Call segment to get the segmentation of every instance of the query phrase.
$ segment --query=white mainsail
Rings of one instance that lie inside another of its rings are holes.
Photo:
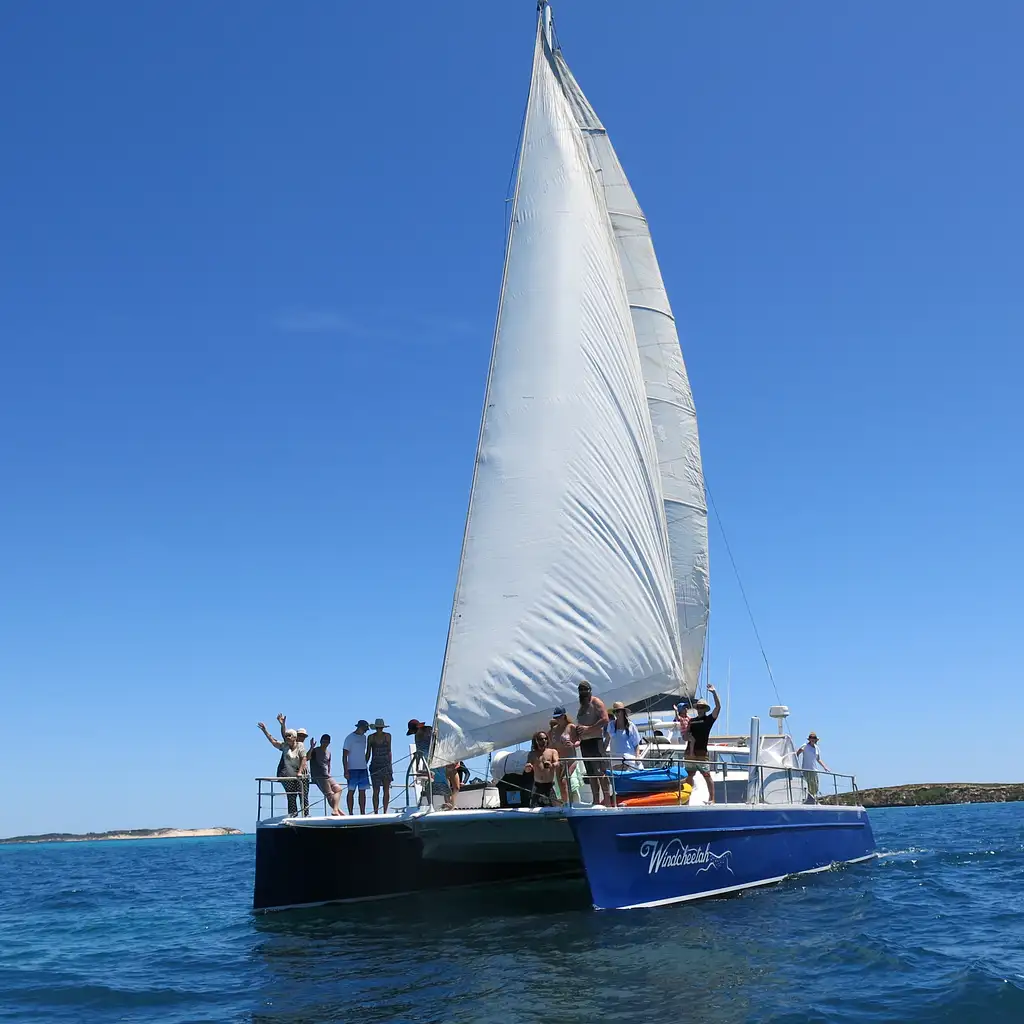
[[[578,681],[588,679],[603,699],[630,701],[682,686],[683,672],[668,534],[656,445],[626,287],[602,190],[590,162],[585,141],[558,76],[542,20],[539,24],[499,311],[461,561],[435,718],[432,764],[445,764],[521,740],[547,724],[553,706],[573,699]]]
[[[651,421],[656,442],[670,546],[683,667],[683,693],[694,695],[701,667],[709,612],[709,573],[707,511],[696,412],[673,315],[646,220],[601,121],[580,88],[560,51],[554,53],[555,68],[587,144],[591,163],[600,181],[614,234],[641,359]]]

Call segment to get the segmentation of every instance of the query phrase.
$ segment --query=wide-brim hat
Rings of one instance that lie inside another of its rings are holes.
[[[372,724],[372,727],[376,729],[385,729],[390,727],[385,724],[383,719],[378,717]]]
[[[701,708],[710,709],[711,707],[710,703],[702,698],[694,702],[693,706],[697,708]]]
[[[308,736],[309,735],[308,731],[304,728],[300,727],[295,730],[297,736]]]
[[[612,711],[627,711],[628,709],[624,703],[620,701],[615,701],[612,706]]]

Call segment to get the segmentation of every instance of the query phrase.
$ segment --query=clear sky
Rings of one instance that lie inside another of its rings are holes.
[[[532,0],[495,3],[49,2],[7,4],[0,47],[0,677],[9,779],[0,792],[0,834],[129,826],[253,824],[256,774],[272,774],[277,757],[255,727],[277,714],[340,740],[358,717],[385,716],[399,738],[409,716],[431,716],[451,605],[502,262],[506,191],[528,82],[535,12]],[[649,219],[679,323],[700,420],[707,475],[796,733],[816,728],[826,762],[871,783],[1021,779],[1022,475],[1024,83],[1019,71],[1024,9],[1017,1],[866,3],[559,0],[555,21],[567,58],[609,130]],[[716,525],[712,527],[712,679],[724,687],[730,661],[732,729],[775,702]]]

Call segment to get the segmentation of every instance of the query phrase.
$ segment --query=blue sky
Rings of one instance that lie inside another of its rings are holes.
[[[528,82],[534,3],[487,4],[53,3],[11,4],[0,41],[3,218],[0,242],[0,688],[13,770],[29,778],[0,794],[0,833],[159,825],[252,825],[255,775],[272,772],[277,759],[255,726],[285,710],[292,722],[342,737],[360,715],[397,725],[432,712],[457,564],[502,261],[506,190]],[[1024,84],[1019,75],[1020,4],[649,3],[559,1],[555,21],[569,62],[608,127],[650,221],[678,319],[700,419],[706,471],[795,731],[818,730],[827,762],[872,784],[949,779],[1020,779],[1020,756],[1012,742],[984,740],[1024,713],[1018,662],[1024,557],[1020,536],[1024,292],[1021,276]],[[716,525],[712,527],[712,678],[722,685],[731,662],[733,728],[774,701]]]

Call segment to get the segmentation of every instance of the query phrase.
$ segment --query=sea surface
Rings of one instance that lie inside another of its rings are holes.
[[[650,910],[596,913],[589,909],[584,887],[577,883],[546,883],[268,915],[251,914],[254,837],[0,846],[0,1021],[106,1022],[110,1021],[409,1022],[608,1024],[615,1022],[951,1022],[1024,1022],[1024,803],[878,810],[870,813],[882,858],[725,899]]]

